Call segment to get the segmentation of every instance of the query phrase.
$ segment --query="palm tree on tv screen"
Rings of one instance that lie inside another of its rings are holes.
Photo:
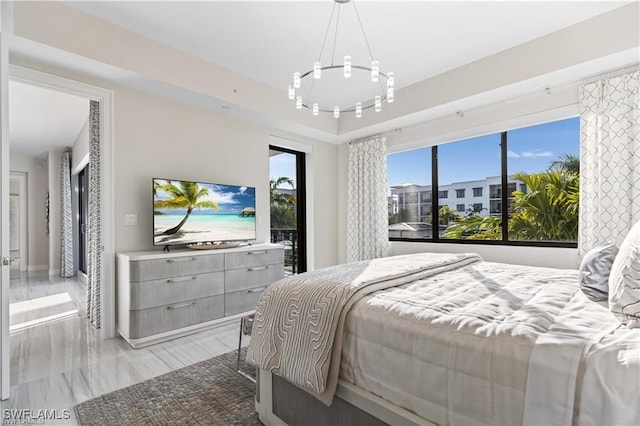
[[[169,235],[177,233],[187,221],[194,208],[199,207],[209,207],[218,210],[217,204],[210,200],[197,201],[201,198],[209,194],[208,188],[200,187],[196,182],[180,181],[178,186],[174,185],[170,180],[164,185],[154,186],[154,191],[159,188],[169,194],[173,197],[165,200],[158,200],[154,201],[154,208],[167,208],[171,209],[180,208],[186,208],[187,211],[185,216],[178,225],[163,232],[163,235]]]

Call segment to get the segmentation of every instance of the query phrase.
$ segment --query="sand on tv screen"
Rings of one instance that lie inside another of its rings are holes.
[[[205,242],[236,241],[256,240],[255,188],[251,187],[168,179],[153,178],[153,198],[154,212],[153,219],[154,245],[195,244]]]

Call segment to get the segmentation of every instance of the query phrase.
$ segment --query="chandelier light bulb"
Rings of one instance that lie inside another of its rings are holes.
[[[321,77],[321,64],[319,61],[315,61],[313,65],[313,75],[315,79],[320,79]]]
[[[345,57],[344,55],[344,76],[345,78],[349,78],[351,77],[352,69],[351,57],[350,55],[346,55]]]
[[[389,87],[387,90],[387,103],[393,103],[394,101],[394,91],[393,87]]]
[[[379,95],[377,96],[375,96],[375,110],[376,112],[380,112],[381,110],[381,96]]]
[[[357,102],[356,105],[355,110],[355,114],[357,118],[360,118],[362,115],[362,106],[361,102]]]
[[[335,118],[339,118],[340,114],[340,110],[339,106],[335,106],[334,109],[334,116]]]
[[[377,60],[373,60],[371,64],[371,78],[372,82],[378,82],[379,80],[379,63]]]
[[[302,109],[302,98],[301,96],[297,96],[296,101],[296,109]]]
[[[294,100],[295,98],[295,90],[293,86],[294,85],[289,85],[288,92],[288,96],[290,100]]]
[[[312,109],[314,117],[319,115],[319,107],[318,103],[314,103],[313,105],[313,109]]]
[[[392,72],[388,72],[387,75],[387,88],[394,88],[395,84],[394,77],[394,73]]]
[[[294,75],[293,84],[296,89],[301,87],[301,76],[300,72],[294,72]]]

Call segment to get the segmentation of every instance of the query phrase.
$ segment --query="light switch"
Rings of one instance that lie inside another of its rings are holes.
[[[125,214],[125,222],[124,224],[128,226],[137,226],[138,224],[138,215],[136,214]]]

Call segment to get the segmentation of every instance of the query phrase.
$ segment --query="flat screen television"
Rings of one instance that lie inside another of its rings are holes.
[[[251,187],[161,178],[153,178],[153,246],[186,245],[196,245],[202,243],[247,241],[256,239],[256,216],[255,188]]]

